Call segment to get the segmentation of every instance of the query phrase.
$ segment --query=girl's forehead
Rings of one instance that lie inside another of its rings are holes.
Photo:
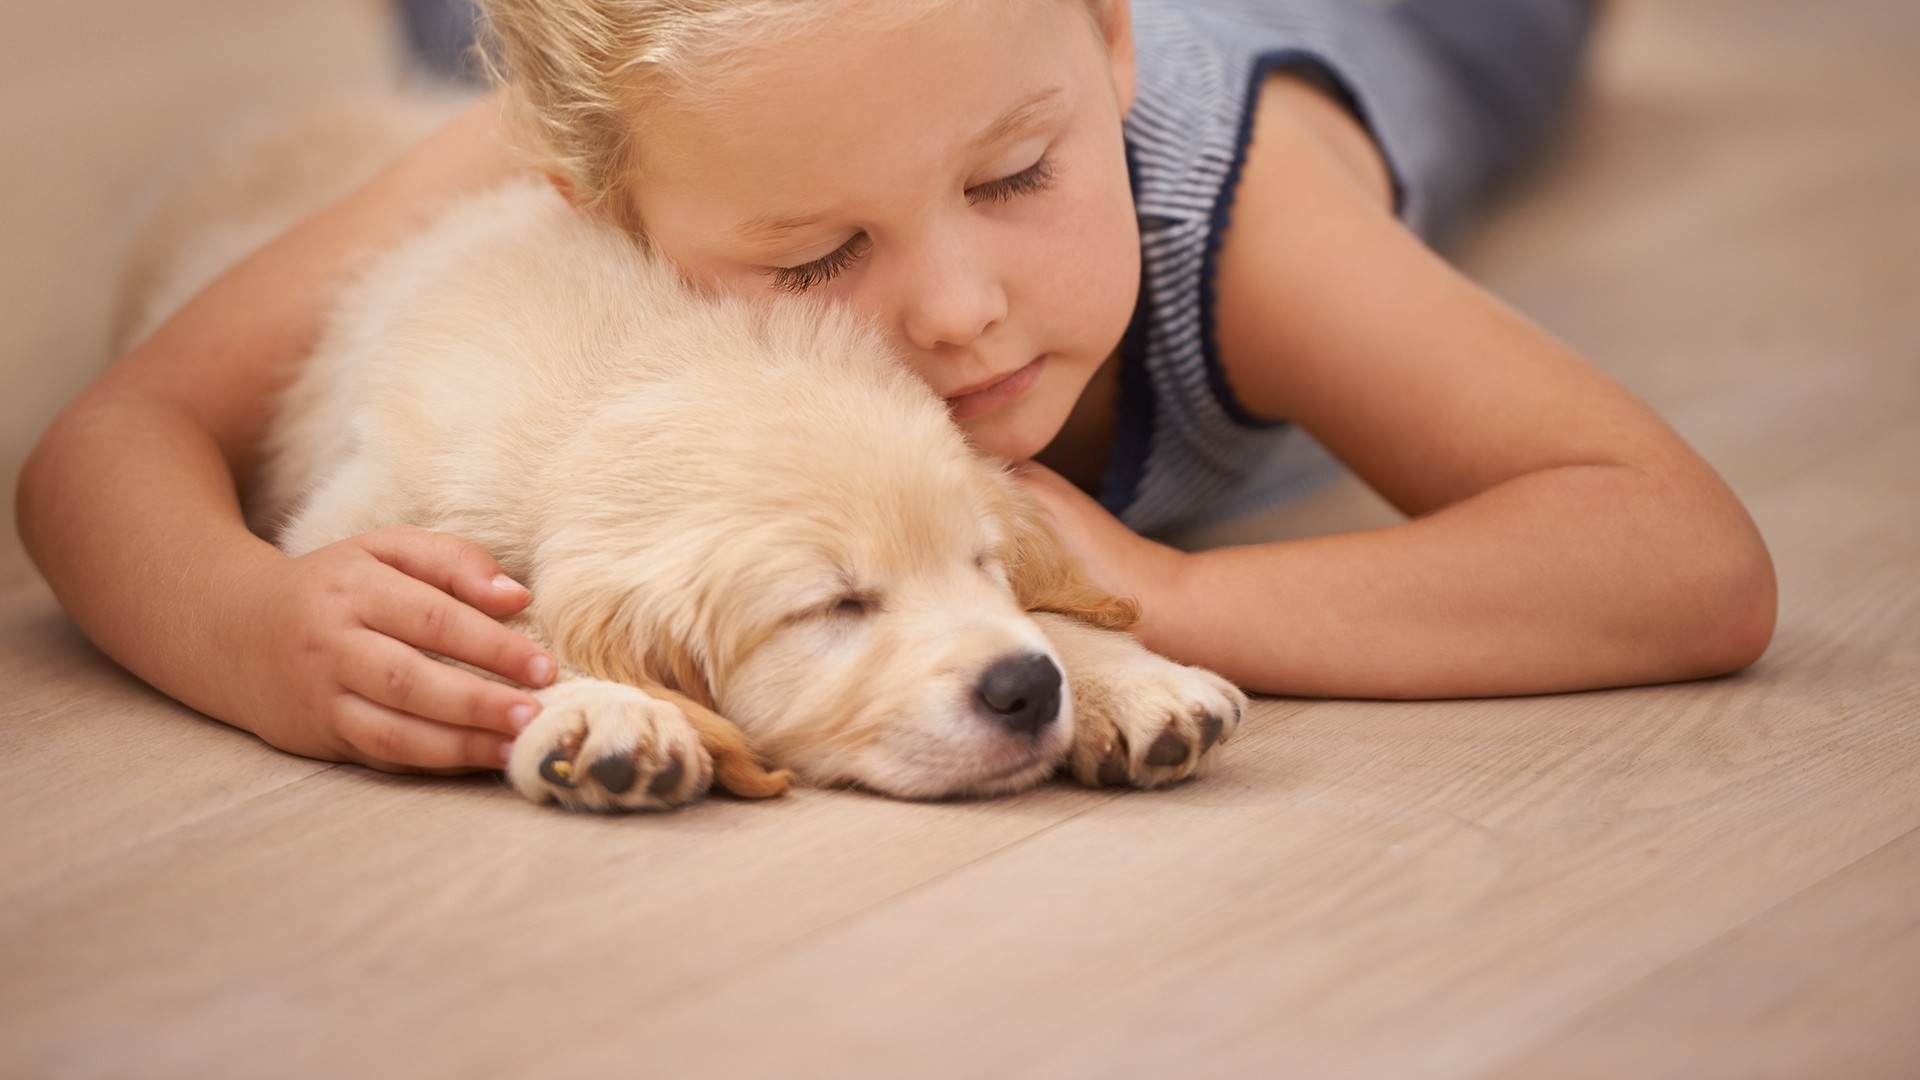
[[[649,42],[638,62],[686,90],[698,91],[724,81],[729,68],[774,54],[788,56],[833,50],[826,44],[836,32],[853,31],[884,38],[940,18],[976,19],[985,25],[1010,25],[1037,13],[1063,9],[1076,13],[1088,26],[1104,20],[1110,0],[724,0],[694,0],[688,7],[713,9],[700,16],[650,18]]]
[[[642,184],[720,170],[719,182],[771,179],[741,171],[883,168],[892,163],[945,161],[1009,136],[1052,112],[1065,111],[1077,95],[1109,85],[1097,34],[1079,4],[1052,0],[948,0],[927,4],[915,18],[813,20],[789,32],[745,44],[709,67],[700,82],[640,108],[635,115]]]

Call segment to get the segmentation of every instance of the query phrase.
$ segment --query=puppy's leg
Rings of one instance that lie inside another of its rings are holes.
[[[603,810],[665,809],[692,801],[707,791],[714,777],[714,765],[697,730],[679,706],[633,686],[564,672],[558,682],[536,693],[543,710],[515,742],[506,773],[514,788],[534,802],[555,801],[568,808]]]
[[[1247,702],[1240,690],[1211,672],[1176,663],[1154,654],[1122,631],[1137,619],[1138,607],[1128,599],[1112,597],[1088,581],[1044,525],[1034,507],[1016,499],[1014,523],[1018,551],[1013,579],[1016,594],[1048,637],[1063,662],[1074,706],[1074,741],[1063,767],[1084,785],[1156,787],[1198,774],[1212,759],[1212,751],[1236,730]]]
[[[1173,662],[1151,652],[1127,634],[1106,630],[1063,615],[1035,612],[1034,616],[1063,661],[1074,705],[1074,741],[1063,767],[1085,786],[1157,787],[1199,774],[1212,760],[1215,748],[1236,732],[1247,700],[1235,686],[1211,672]]]

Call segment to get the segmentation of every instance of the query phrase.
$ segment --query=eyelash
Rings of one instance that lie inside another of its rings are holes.
[[[857,234],[839,248],[819,260],[793,267],[771,269],[774,288],[784,292],[799,294],[832,280],[847,269],[864,254],[870,245],[870,240],[863,231]]]
[[[797,266],[770,269],[774,289],[793,294],[802,293],[832,280],[848,269],[866,253],[872,243],[865,233],[858,233],[839,248],[818,260]],[[1056,170],[1051,158],[1043,155],[1035,164],[1020,172],[970,189],[966,193],[970,203],[999,203],[1046,190],[1052,186],[1056,177]]]
[[[1044,155],[1034,165],[1013,175],[981,185],[968,192],[969,201],[975,203],[984,202],[995,203],[1008,201],[1018,196],[1036,193],[1051,187],[1055,179],[1055,166],[1050,156]]]

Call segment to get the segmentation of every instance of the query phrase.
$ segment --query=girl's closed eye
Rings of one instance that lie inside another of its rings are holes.
[[[1044,153],[1033,165],[1015,174],[968,189],[966,195],[971,204],[1003,202],[1018,196],[1036,193],[1051,187],[1056,177],[1056,170],[1052,158]]]
[[[769,268],[766,272],[774,278],[773,287],[781,291],[796,294],[803,293],[840,275],[863,255],[872,244],[866,233],[860,232],[829,254],[811,262],[792,267]]]
[[[798,266],[768,268],[764,271],[772,276],[774,288],[787,293],[799,294],[831,281],[847,270],[865,254],[872,244],[865,232],[860,232],[826,256]],[[965,195],[970,204],[1006,202],[1020,196],[1041,192],[1051,187],[1056,179],[1056,168],[1051,157],[1043,154],[1033,165],[1014,174],[967,189]]]

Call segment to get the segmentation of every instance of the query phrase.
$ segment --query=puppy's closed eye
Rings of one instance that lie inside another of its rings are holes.
[[[834,601],[829,614],[838,619],[864,619],[879,609],[879,603],[869,596],[844,596]]]
[[[831,618],[841,620],[861,619],[877,613],[881,606],[878,598],[875,594],[860,592],[851,592],[839,596],[825,609],[824,614]]]
[[[983,552],[975,557],[975,566],[990,579],[1000,585],[1005,586],[1009,584],[1009,576],[1006,564],[997,554],[990,552]]]
[[[782,625],[795,626],[806,624],[844,624],[859,621],[883,611],[879,593],[843,582],[838,591],[815,599],[804,606],[792,609],[780,621]]]

